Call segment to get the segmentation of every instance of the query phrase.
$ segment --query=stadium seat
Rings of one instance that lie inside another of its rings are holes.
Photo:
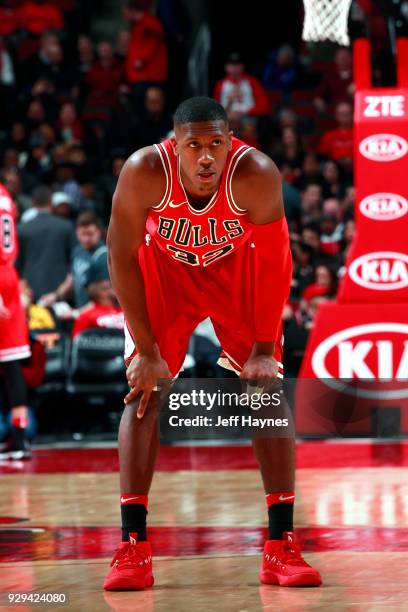
[[[123,359],[124,343],[123,331],[116,329],[90,328],[75,337],[72,342],[71,356],[68,369],[67,391],[70,396],[79,396],[92,405],[106,405],[113,397],[124,396],[128,388],[125,373],[125,367]]]
[[[59,393],[65,391],[67,366],[70,347],[70,341],[69,336],[58,330],[52,329],[38,329],[31,332],[32,336],[44,345],[46,356],[46,363],[45,376],[43,382],[36,390],[36,394],[45,395],[53,393]]]

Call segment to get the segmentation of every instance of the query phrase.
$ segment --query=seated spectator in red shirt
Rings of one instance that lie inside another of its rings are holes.
[[[87,329],[94,327],[119,329],[123,330],[124,326],[124,315],[118,303],[109,280],[99,279],[90,283],[88,290],[90,296],[93,303],[88,307],[83,310],[75,321],[72,332],[72,338]]]
[[[240,57],[237,53],[232,53],[228,58],[225,65],[226,76],[217,82],[214,91],[214,98],[223,105],[227,112],[230,119],[234,119],[239,118],[244,115],[255,116],[267,115],[270,111],[270,105],[265,90],[259,81],[254,77],[246,73],[244,69],[244,64]]]
[[[32,34],[39,35],[48,30],[55,29],[59,30],[63,28],[63,20],[61,12],[59,8],[53,4],[48,3],[47,0],[40,0],[32,1],[32,0],[25,3],[20,10],[21,27]]]
[[[319,152],[323,155],[331,159],[340,163],[345,169],[349,170],[352,166],[354,144],[353,133],[353,121],[352,106],[347,102],[340,102],[336,108],[336,120],[338,124],[337,128],[326,132],[322,137],[319,146]]]
[[[128,50],[126,69],[128,82],[132,84],[145,83],[164,83],[167,78],[167,70],[168,58],[165,34],[164,29],[160,20],[148,12],[144,7],[144,3],[135,1],[131,3],[129,7],[124,10],[124,17],[132,23],[131,34]]]
[[[335,64],[334,68],[326,71],[321,82],[316,91],[316,97],[314,101],[317,108],[322,111],[326,109],[327,104],[336,104],[343,100],[352,100],[354,90],[352,68],[352,57],[350,51],[346,48],[340,48],[336,52],[334,58]]]
[[[89,92],[85,102],[83,113],[84,120],[95,120],[106,121],[109,119],[111,111],[117,103],[119,88],[124,82],[125,77],[123,65],[114,55],[113,48],[110,42],[99,42],[97,49],[97,59],[88,72],[85,78],[85,85]]]

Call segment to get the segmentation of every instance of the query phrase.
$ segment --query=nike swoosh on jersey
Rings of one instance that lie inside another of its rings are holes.
[[[177,208],[185,204],[187,204],[187,202],[185,201],[178,203],[174,203],[174,201],[170,201],[168,205],[172,208]]]
[[[286,497],[281,495],[279,497],[280,502],[281,501],[293,500],[294,499],[294,495]]]

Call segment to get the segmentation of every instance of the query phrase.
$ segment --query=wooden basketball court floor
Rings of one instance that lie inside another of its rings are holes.
[[[0,531],[0,589],[3,605],[8,592],[39,592],[66,593],[68,604],[0,606],[1,610],[63,610],[94,611],[103,610],[159,612],[209,611],[236,612],[267,610],[300,612],[306,610],[399,611],[408,610],[408,443],[322,442],[298,443],[296,526],[306,556],[321,572],[325,581],[321,588],[285,589],[273,586],[259,586],[258,579],[260,553],[265,535],[266,510],[259,474],[249,446],[195,447],[162,447],[149,503],[150,538],[153,544],[156,585],[149,592],[103,593],[102,582],[119,537],[117,454],[115,448],[38,449],[29,463],[1,462]]]

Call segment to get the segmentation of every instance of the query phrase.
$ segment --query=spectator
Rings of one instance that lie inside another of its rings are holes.
[[[28,155],[24,155],[20,164],[23,176],[24,176],[24,181],[34,187],[47,180],[49,171],[51,167],[51,158],[48,153],[46,144],[43,138],[35,133],[34,132],[29,142]]]
[[[229,118],[235,119],[240,118],[244,115],[256,116],[267,115],[270,111],[270,105],[265,91],[258,80],[244,71],[244,64],[238,53],[232,53],[227,59],[225,66],[226,77],[217,82],[214,92],[214,98],[223,105],[227,111]]]
[[[77,70],[73,65],[66,62],[62,48],[59,39],[54,35],[47,34],[43,39],[45,43],[42,51],[34,64],[34,70],[32,77],[31,84],[40,78],[44,78],[53,84],[56,94],[61,97],[64,96],[69,97],[74,94],[74,87],[78,80]]]
[[[92,41],[89,37],[85,35],[81,35],[78,39],[77,48],[79,59],[79,72],[83,77],[88,73],[92,66],[94,62],[94,50],[93,46]]]
[[[46,308],[34,302],[34,298],[33,291],[25,279],[21,279],[20,284],[21,298],[26,311],[29,330],[46,329],[55,329],[56,325],[55,321],[50,311]]]
[[[314,286],[308,293],[306,297],[302,300],[302,304],[299,312],[297,315],[298,324],[309,332],[314,326],[316,314],[319,306],[324,303],[332,300],[334,296],[330,296],[325,288],[321,286],[317,287]]]
[[[314,273],[314,282],[305,289],[303,293],[303,299],[309,300],[317,294],[324,295],[328,295],[335,296],[337,287],[337,279],[334,270],[329,266],[325,264],[318,264]]]
[[[73,164],[67,161],[60,161],[55,167],[55,178],[56,180],[53,186],[54,191],[61,191],[66,193],[70,197],[75,214],[81,212],[84,207],[84,197],[80,186],[75,175],[75,168]]]
[[[124,9],[124,18],[131,22],[131,32],[126,65],[126,72],[128,81],[133,87],[134,101],[137,107],[141,105],[146,89],[150,84],[163,84],[167,78],[167,66],[168,62],[165,35],[163,27],[159,19],[148,12],[142,2],[131,1],[128,7]]]
[[[19,155],[18,151],[14,148],[7,148],[4,153],[2,164],[3,173],[9,170],[14,170],[19,168]]]
[[[82,124],[78,117],[78,114],[75,106],[73,102],[65,102],[61,107],[58,120],[57,125],[62,141],[68,143],[74,143],[80,141],[82,141],[84,133]]]
[[[35,35],[40,35],[49,30],[61,30],[63,27],[63,20],[61,12],[59,8],[46,0],[30,0],[24,4],[20,10],[20,19],[22,27],[28,32]]]
[[[120,30],[117,35],[115,51],[115,56],[120,63],[125,63],[128,54],[129,46],[131,38],[131,34],[129,30]]]
[[[270,90],[276,90],[286,92],[291,91],[296,85],[299,79],[300,67],[296,60],[296,55],[293,49],[290,45],[282,45],[277,51],[273,50],[269,55],[267,61],[264,71],[263,82],[266,88]]]
[[[17,264],[20,276],[26,280],[33,290],[35,300],[40,301],[43,297],[56,289],[67,276],[75,242],[75,236],[70,222],[51,214],[51,192],[47,187],[39,186],[33,193],[33,206],[37,214],[33,219],[19,226],[18,231],[20,249]]]
[[[323,166],[323,176],[324,180],[323,195],[326,198],[338,198],[342,199],[345,195],[346,184],[341,166],[333,160],[327,160]]]
[[[300,297],[307,286],[313,281],[314,275],[313,263],[314,251],[311,246],[301,241],[292,243],[292,251],[294,259],[294,267],[292,289],[291,293],[294,293],[296,297]]]
[[[328,255],[323,253],[321,249],[321,241],[319,225],[314,222],[308,222],[303,228],[301,234],[301,240],[312,248],[313,252],[313,265],[320,265],[318,264],[331,265],[333,262],[333,258]]]
[[[73,213],[72,198],[64,192],[55,192],[52,196],[52,210],[53,214],[66,219],[72,219]]]
[[[318,220],[320,219],[322,200],[322,188],[320,184],[316,183],[309,183],[301,194],[301,203],[303,219],[305,221]]]
[[[292,183],[300,176],[304,155],[303,148],[299,134],[291,127],[285,127],[282,133],[280,149],[274,159],[282,174],[286,181]]]
[[[321,251],[326,254],[333,256],[336,256],[340,251],[343,232],[343,224],[338,222],[338,220],[335,215],[329,212],[324,212],[320,220],[321,242]],[[331,200],[327,200],[326,202],[331,202]]]
[[[320,163],[319,159],[317,155],[313,153],[306,153],[303,158],[300,175],[298,177],[294,182],[294,186],[298,189],[302,191],[310,184],[313,183],[323,185],[324,182],[320,167]]]
[[[24,194],[21,189],[21,183],[20,174],[17,169],[9,169],[3,173],[3,180],[4,184],[11,196],[13,200],[17,207],[17,210],[20,215],[25,211],[32,207],[32,203],[31,198]]]
[[[85,85],[89,92],[86,99],[83,114],[84,119],[89,120],[106,122],[110,117],[113,108],[116,106],[120,87],[123,85],[125,77],[123,65],[121,61],[115,58],[111,43],[105,41],[98,44],[97,52],[97,60],[88,72],[85,78]]]
[[[349,170],[352,166],[354,142],[353,133],[353,117],[351,104],[345,102],[337,104],[336,111],[336,120],[338,124],[337,128],[326,132],[321,139],[319,147],[319,152],[323,155],[341,164],[344,169]]]
[[[135,133],[134,137],[138,147],[148,146],[160,142],[165,138],[172,128],[172,121],[170,116],[166,109],[164,92],[159,86],[150,86],[146,91],[144,101],[144,106],[139,120],[136,125]]]
[[[81,308],[89,302],[89,296],[87,290],[90,280],[95,278],[102,279],[109,279],[109,274],[107,264],[107,249],[102,239],[102,228],[99,219],[94,213],[89,211],[81,214],[78,218],[76,224],[76,234],[78,243],[73,252],[71,266],[69,273],[53,295],[47,296],[47,302],[49,306],[54,303],[59,299],[66,299],[73,294],[75,308]]]
[[[26,129],[25,125],[22,121],[18,121],[13,123],[9,129],[9,133],[5,143],[5,148],[12,148],[16,150],[20,153],[26,150],[28,141]]]
[[[352,57],[350,51],[346,48],[338,48],[335,54],[335,63],[334,70],[329,70],[325,71],[323,78],[317,89],[316,96],[314,102],[319,111],[325,111],[328,105],[337,104],[342,101],[348,101],[351,103],[354,90],[352,70]]]
[[[59,111],[59,102],[56,96],[56,92],[54,84],[48,79],[44,77],[39,77],[34,83],[31,90],[31,94],[33,98],[41,102],[46,115],[45,121],[52,122],[57,118]]]
[[[118,329],[123,330],[124,326],[124,315],[119,305],[109,279],[102,278],[102,279],[97,278],[91,281],[88,288],[88,292],[92,302],[89,307],[83,310],[75,320],[72,332],[72,338],[89,328],[99,328]]]

